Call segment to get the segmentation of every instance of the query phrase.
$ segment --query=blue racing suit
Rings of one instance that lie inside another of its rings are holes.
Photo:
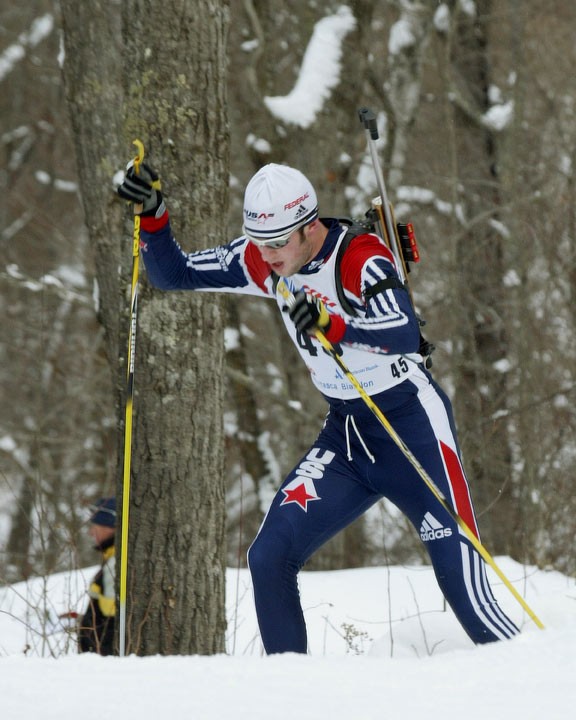
[[[520,631],[498,606],[488,583],[483,560],[449,514],[438,501],[332,359],[323,350],[316,338],[299,334],[285,312],[281,313],[288,331],[310,371],[312,381],[329,402],[329,413],[317,440],[283,482],[248,553],[261,636],[266,652],[307,652],[306,628],[298,592],[297,574],[309,557],[324,543],[385,496],[409,518],[427,548],[440,588],[469,637],[478,644],[512,637]],[[321,298],[333,319],[326,337],[337,346],[343,360],[454,508],[477,536],[478,528],[460,455],[449,399],[427,372],[418,353],[419,328],[407,291],[390,287],[374,294],[366,292],[387,278],[397,277],[393,256],[377,235],[358,235],[345,251],[339,271],[345,295],[358,314],[354,318],[346,313],[337,296],[334,258],[347,231],[334,219],[322,219],[329,232],[318,256],[287,281],[293,291],[303,289]],[[186,255],[173,238],[166,212],[160,219],[141,218],[141,248],[150,281],[159,288],[238,292],[275,298],[280,307],[285,305],[270,268],[262,259],[259,250],[243,236],[226,245]]]

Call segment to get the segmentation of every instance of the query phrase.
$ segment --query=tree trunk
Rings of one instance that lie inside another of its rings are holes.
[[[228,145],[224,83],[227,4],[209,0],[190,5],[183,0],[163,3],[161,15],[147,4],[134,0],[122,4],[122,39],[119,9],[107,2],[78,3],[63,0],[62,9],[66,43],[65,74],[87,222],[96,252],[102,316],[119,399],[118,495],[123,494],[123,431],[130,277],[132,217],[122,222],[123,206],[113,195],[112,174],[136,151],[130,142],[137,137],[145,144],[146,159],[160,172],[175,231],[188,251],[225,241]],[[224,650],[224,518],[225,514],[222,463],[222,312],[220,302],[211,295],[164,294],[150,288],[143,276],[140,285],[135,361],[135,387],[129,529],[126,651],[141,654],[212,653]],[[123,47],[123,59],[115,53]]]
[[[489,30],[491,0],[477,2],[477,15],[461,14],[453,49],[453,80],[457,88],[458,107],[454,115],[454,134],[459,162],[458,183],[464,190],[459,199],[465,209],[466,227],[456,241],[456,260],[457,304],[462,332],[455,361],[457,369],[456,409],[465,464],[470,474],[481,528],[489,539],[493,552],[510,553],[514,515],[511,458],[506,412],[508,403],[507,386],[507,367],[509,348],[506,330],[506,289],[503,279],[506,272],[502,236],[493,225],[499,219],[502,202],[497,138],[495,133],[479,120],[490,106],[489,95],[491,72],[489,53]]]

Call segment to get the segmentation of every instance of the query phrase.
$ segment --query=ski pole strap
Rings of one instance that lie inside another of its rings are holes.
[[[366,303],[372,298],[378,294],[390,289],[400,289],[409,292],[406,284],[401,282],[398,278],[390,277],[379,281],[365,291],[363,295]],[[432,362],[431,355],[435,349],[435,345],[427,341],[420,330],[419,337],[420,335],[418,353],[422,356],[425,367],[429,370],[432,366]],[[425,323],[417,316],[420,325]]]
[[[338,298],[341,305],[348,315],[354,317],[358,315],[356,310],[347,299],[343,289],[341,273],[341,265],[343,257],[350,244],[355,237],[367,231],[359,225],[354,224],[350,227],[340,245],[337,255],[335,265],[335,281]],[[365,303],[367,303],[371,298],[380,293],[390,289],[401,289],[408,292],[407,286],[400,279],[393,277],[389,277],[377,282],[363,293]]]
[[[143,203],[138,203],[134,205],[135,222],[134,220],[134,234],[133,257],[137,257],[139,253],[139,243],[140,221],[140,214],[143,210]],[[138,139],[134,139],[133,144],[137,147],[138,155],[134,157],[133,162],[134,170],[138,176],[140,173],[140,165],[142,164],[144,157],[144,148],[143,143]]]
[[[364,294],[364,298],[366,302],[376,295],[390,289],[401,289],[407,292],[408,291],[405,283],[394,277],[390,277],[379,281],[365,290]]]
[[[358,311],[349,301],[344,292],[341,273],[341,265],[343,257],[353,239],[359,235],[373,231],[347,218],[338,218],[338,223],[350,226],[338,249],[335,264],[335,283],[338,299],[343,310],[351,317],[358,317]],[[402,289],[410,294],[407,284],[395,277],[389,277],[377,282],[363,293],[363,299],[366,304],[376,295],[390,289]],[[427,341],[420,331],[419,353],[424,359],[424,364],[427,369],[431,368],[433,363],[430,356],[435,349],[435,345]],[[272,280],[275,293],[279,278],[275,276]],[[426,324],[418,317],[419,325]]]
[[[144,148],[143,144],[139,139],[135,139],[132,144],[136,145],[138,151],[138,155],[134,159],[133,161],[136,174],[139,174],[140,170],[140,166],[143,161],[144,157]]]

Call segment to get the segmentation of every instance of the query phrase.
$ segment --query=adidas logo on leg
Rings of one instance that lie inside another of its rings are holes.
[[[427,512],[424,517],[420,530],[420,536],[423,542],[450,537],[452,534],[452,529],[443,527],[441,523],[429,512]]]

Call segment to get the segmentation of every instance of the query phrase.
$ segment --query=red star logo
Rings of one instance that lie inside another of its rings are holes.
[[[307,488],[305,483],[301,478],[297,478],[281,490],[284,493],[285,497],[281,504],[282,505],[293,503],[297,504],[307,513],[307,503],[314,500],[320,500],[321,498],[317,495],[313,484],[311,480],[307,480],[311,487]],[[309,491],[313,492],[315,494],[309,494]]]

